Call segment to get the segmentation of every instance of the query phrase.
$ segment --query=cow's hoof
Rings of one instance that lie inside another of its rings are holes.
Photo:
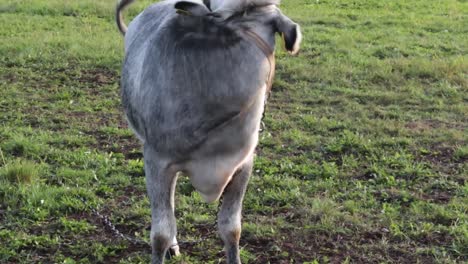
[[[167,251],[166,256],[167,259],[172,259],[170,258],[176,257],[180,255],[180,250],[178,245],[173,245],[175,246],[171,246]]]

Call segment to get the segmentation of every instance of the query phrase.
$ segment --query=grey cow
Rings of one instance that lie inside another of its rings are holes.
[[[223,200],[218,216],[218,229],[225,246],[228,263],[240,263],[239,250],[242,201],[252,169],[254,152],[258,139],[259,128],[266,97],[271,85],[274,68],[275,33],[281,33],[287,50],[293,54],[298,52],[301,36],[299,26],[281,13],[277,6],[277,0],[219,0],[163,1],[152,5],[137,16],[127,28],[122,20],[122,10],[134,0],[122,0],[117,4],[116,17],[119,28],[125,36],[125,60],[123,65],[121,84],[123,104],[128,122],[143,145],[147,189],[152,209],[151,235],[152,263],[163,263],[168,248],[177,253],[176,224],[174,213],[174,193],[178,172],[189,176],[192,184],[207,202],[215,201],[223,194]]]

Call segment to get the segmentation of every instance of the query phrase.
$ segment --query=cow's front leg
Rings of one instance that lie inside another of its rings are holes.
[[[253,154],[251,154],[247,161],[243,164],[233,177],[230,183],[226,187],[223,194],[221,209],[218,214],[218,227],[220,235],[224,243],[227,257],[227,264],[236,264],[240,263],[239,246],[239,242],[241,231],[241,215],[243,199],[253,165]]]
[[[176,235],[176,222],[174,214],[174,194],[177,175],[175,169],[170,167],[170,162],[159,156],[157,154],[151,146],[145,144],[144,149],[145,170],[147,189],[150,201],[152,214],[151,231],[150,237],[152,250],[152,264],[158,264],[163,263],[165,255],[169,247],[173,245]]]

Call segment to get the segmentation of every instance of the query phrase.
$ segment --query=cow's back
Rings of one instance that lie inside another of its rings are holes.
[[[126,58],[123,70],[122,92],[124,105],[129,120],[136,131],[145,142],[152,144],[161,153],[182,158],[203,142],[211,131],[243,110],[252,102],[258,104],[258,100],[254,100],[267,78],[270,68],[266,57],[254,44],[241,37],[240,33],[221,25],[216,25],[209,19],[176,14],[172,2],[163,2],[152,6],[144,12],[130,25],[126,41]],[[259,120],[247,120],[247,122],[259,122]],[[246,127],[257,127],[246,124]]]

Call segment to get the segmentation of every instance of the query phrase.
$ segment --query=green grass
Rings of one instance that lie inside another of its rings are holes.
[[[468,3],[463,1],[291,0],[283,0],[282,10],[301,25],[304,36],[303,48],[299,56],[291,57],[278,48],[277,74],[265,117],[266,130],[262,133],[253,175],[244,202],[242,246],[242,258],[245,263],[460,263],[468,261],[468,169],[467,165],[468,109]],[[120,108],[118,82],[123,53],[123,42],[113,22],[114,0],[97,1],[27,1],[11,0],[0,5],[0,234],[0,263],[148,263],[150,249],[115,238],[80,200],[80,196],[109,217],[123,233],[148,240],[150,217],[139,144],[126,125]],[[168,263],[217,263],[223,260],[222,245],[214,227],[217,204],[205,204],[186,178],[181,178],[177,186],[176,209],[180,240],[193,241],[204,238],[202,242],[182,245],[182,256]],[[134,16],[151,1],[137,1],[126,16]]]

